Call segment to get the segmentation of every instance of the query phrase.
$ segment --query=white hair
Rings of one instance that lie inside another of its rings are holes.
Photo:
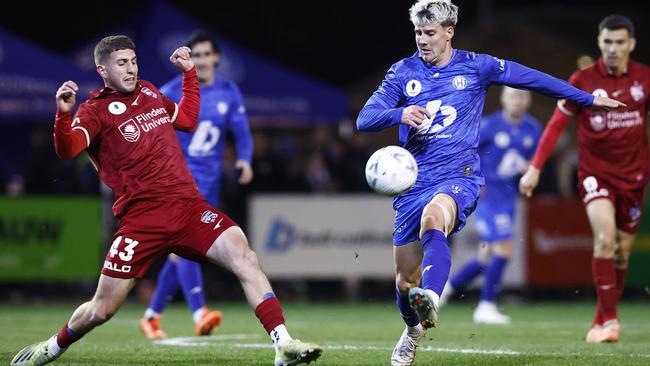
[[[417,27],[421,27],[429,23],[437,23],[443,26],[455,26],[458,18],[458,6],[452,4],[451,0],[418,0],[409,10],[411,22]]]

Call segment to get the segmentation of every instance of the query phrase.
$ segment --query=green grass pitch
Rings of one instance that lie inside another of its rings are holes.
[[[583,342],[593,311],[594,304],[581,302],[506,304],[502,309],[513,318],[513,324],[508,326],[474,325],[471,320],[473,303],[463,302],[449,305],[441,311],[439,327],[428,332],[418,351],[417,365],[650,365],[650,307],[648,303],[623,303],[618,310],[623,325],[620,343],[594,345]],[[65,365],[272,365],[274,353],[270,341],[250,309],[244,304],[225,304],[218,308],[224,312],[223,325],[209,337],[194,338],[190,313],[183,304],[177,303],[166,310],[162,323],[163,329],[171,336],[167,344],[153,343],[144,338],[138,330],[138,321],[144,310],[144,305],[128,304],[108,323],[96,329],[74,345],[54,364]],[[314,365],[388,365],[392,348],[404,328],[393,303],[349,304],[343,303],[285,304],[285,315],[289,331],[294,337],[323,344],[325,353]],[[67,320],[75,305],[58,305],[0,306],[0,364],[8,365],[14,354],[22,347],[49,337]]]

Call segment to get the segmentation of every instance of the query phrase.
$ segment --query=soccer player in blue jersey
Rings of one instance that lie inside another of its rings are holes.
[[[253,143],[241,94],[236,84],[217,75],[216,70],[220,60],[220,47],[211,34],[205,31],[195,31],[185,44],[191,49],[191,56],[196,68],[201,87],[201,105],[198,128],[192,133],[176,132],[187,164],[197,184],[199,191],[211,206],[216,207],[220,190],[224,149],[224,139],[227,129],[231,130],[234,136],[237,153],[236,168],[241,169],[240,184],[247,184],[254,178],[251,166]],[[160,315],[180,286],[193,314],[196,335],[208,335],[214,327],[220,324],[222,314],[218,311],[208,311],[205,302],[200,264],[171,254],[162,267],[151,302],[140,322],[140,328],[149,339],[166,338],[166,334],[160,327]],[[182,78],[178,77],[164,85],[160,90],[170,99],[177,101],[182,97]]]
[[[457,20],[458,7],[449,0],[419,0],[410,8],[410,18],[414,26],[417,53],[392,65],[382,83],[359,113],[357,124],[359,131],[377,131],[399,125],[399,143],[415,156],[419,169],[418,179],[411,190],[394,198],[396,217],[394,228],[394,251],[397,305],[407,326],[392,353],[391,365],[410,365],[414,362],[416,349],[425,329],[436,325],[439,297],[448,278],[451,263],[447,236],[462,229],[468,216],[473,212],[484,179],[481,173],[478,154],[479,128],[487,88],[492,84],[502,84],[514,87],[534,90],[555,98],[568,99],[585,106],[620,107],[622,103],[608,98],[591,95],[575,88],[565,82],[538,71],[507,60],[452,48],[451,44]]]
[[[513,234],[516,200],[518,196],[518,184],[515,179],[524,173],[535,151],[542,129],[539,121],[526,112],[531,102],[530,92],[505,86],[502,91],[501,98],[502,109],[484,118],[481,122],[478,149],[482,171],[485,177],[485,184],[476,211],[476,225],[481,242],[477,258],[468,261],[450,280],[444,288],[440,305],[456,291],[469,285],[475,278],[484,272],[484,281],[481,288],[480,301],[473,315],[474,323],[499,324],[510,324],[510,317],[500,312],[496,306],[496,297],[501,287],[501,281],[505,267],[513,251]]]

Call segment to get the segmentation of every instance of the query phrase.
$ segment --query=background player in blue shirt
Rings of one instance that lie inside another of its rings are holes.
[[[436,326],[439,297],[448,278],[451,262],[447,236],[462,229],[467,218],[475,208],[480,188],[484,183],[477,152],[479,140],[479,126],[487,89],[492,84],[503,84],[537,91],[557,99],[568,99],[585,106],[620,107],[623,103],[583,92],[563,81],[522,65],[483,54],[454,49],[451,45],[458,14],[458,7],[449,0],[420,0],[410,8],[410,18],[415,28],[415,39],[418,50],[415,54],[392,65],[379,88],[370,98],[358,116],[357,126],[360,131],[376,131],[399,125],[399,143],[414,155],[419,167],[418,179],[411,190],[393,199],[396,216],[394,231],[394,253],[398,307],[407,326],[394,349],[391,365],[409,365],[413,363],[417,346],[426,328]]]
[[[505,86],[502,91],[501,103],[504,108],[482,119],[478,149],[481,163],[481,169],[485,177],[485,186],[480,197],[476,211],[476,226],[481,242],[477,258],[468,261],[450,280],[445,287],[441,300],[441,305],[454,291],[464,288],[483,271],[485,275],[480,296],[480,302],[473,315],[473,319],[475,323],[504,324],[510,323],[510,317],[499,312],[496,306],[496,297],[501,287],[501,282],[504,269],[512,253],[516,201],[518,196],[518,185],[516,180],[525,170],[536,149],[537,142],[541,134],[542,128],[538,120],[526,112],[531,102],[530,91],[515,89]]]
[[[219,195],[223,161],[225,136],[228,129],[233,133],[237,155],[236,168],[241,169],[240,184],[247,184],[254,178],[251,166],[253,143],[241,94],[236,84],[217,75],[216,70],[220,60],[220,48],[212,35],[204,31],[195,31],[185,44],[191,49],[192,59],[196,67],[201,87],[201,105],[198,127],[193,133],[176,132],[187,164],[197,184],[199,191],[210,205],[216,207]],[[167,259],[158,277],[157,286],[150,303],[140,324],[141,331],[150,339],[166,338],[166,334],[160,328],[160,315],[180,287],[193,314],[196,335],[206,335],[221,322],[222,313],[218,311],[208,311],[205,302],[200,264],[171,254]],[[175,78],[160,89],[170,99],[178,101],[182,94],[182,78]]]

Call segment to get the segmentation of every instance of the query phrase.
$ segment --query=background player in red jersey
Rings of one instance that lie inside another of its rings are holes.
[[[595,95],[608,96],[622,101],[627,107],[615,111],[589,110],[569,102],[561,101],[550,120],[542,137],[532,164],[520,181],[520,191],[529,197],[538,182],[541,168],[550,154],[560,135],[572,116],[576,116],[579,148],[579,172],[580,192],[594,236],[594,249],[592,263],[592,272],[598,300],[595,317],[586,338],[589,343],[615,342],[619,339],[620,327],[617,314],[617,304],[624,288],[630,252],[639,224],[643,199],[643,190],[650,177],[650,156],[646,131],[646,118],[649,110],[650,68],[630,60],[629,56],[636,46],[633,23],[626,17],[619,15],[610,15],[602,20],[599,26],[598,45],[602,53],[596,64],[574,73],[568,82]]]
[[[94,163],[102,180],[112,189],[116,197],[112,212],[120,221],[113,243],[106,257],[95,295],[91,300],[79,306],[59,332],[47,340],[24,348],[13,358],[11,365],[42,365],[57,359],[69,346],[91,330],[107,321],[117,312],[137,279],[142,277],[154,262],[172,252],[193,260],[202,260],[221,265],[233,272],[241,282],[247,299],[270,336],[276,350],[275,365],[293,365],[311,361],[319,357],[322,351],[320,346],[292,339],[285,326],[281,307],[242,230],[227,216],[208,205],[200,195],[185,163],[174,129],[190,131],[196,128],[200,101],[199,84],[189,48],[182,46],[173,52],[169,60],[183,72],[182,97],[178,104],[164,97],[154,85],[138,78],[138,67],[134,44],[127,36],[110,36],[101,40],[95,48],[95,62],[106,87],[93,92],[90,99],[80,105],[73,120],[71,113],[76,101],[77,85],[72,81],[64,82],[56,94],[57,112],[54,129],[55,151],[62,158],[73,158],[85,150]]]

